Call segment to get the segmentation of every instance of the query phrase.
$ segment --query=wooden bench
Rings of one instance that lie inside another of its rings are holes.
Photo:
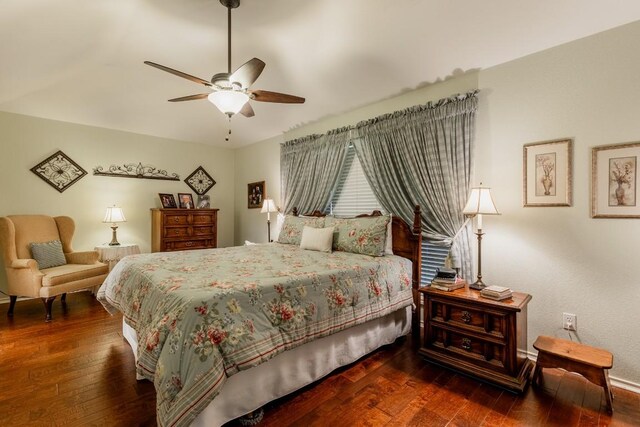
[[[591,382],[604,388],[608,413],[613,413],[612,402],[613,396],[608,374],[608,369],[612,368],[613,356],[609,351],[562,339],[540,335],[532,345],[539,351],[533,376],[533,383],[538,385],[543,368],[561,368],[567,371],[579,373]]]

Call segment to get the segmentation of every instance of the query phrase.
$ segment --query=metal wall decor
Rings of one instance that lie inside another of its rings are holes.
[[[88,173],[69,157],[61,151],[57,152],[29,170],[61,193],[86,175]]]
[[[216,183],[216,182],[205,170],[201,165],[191,174],[184,181],[197,195],[203,195],[211,189]]]
[[[93,169],[93,174],[100,176],[135,178],[166,180],[179,181],[180,179],[178,174],[174,173],[170,174],[165,170],[159,169],[153,166],[149,165],[131,163],[120,166],[111,165],[106,172],[102,166],[98,166]]]

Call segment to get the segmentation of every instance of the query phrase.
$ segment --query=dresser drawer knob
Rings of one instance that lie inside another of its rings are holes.
[[[186,246],[193,246],[193,242],[186,242]]]
[[[178,223],[179,222],[179,218],[178,217],[174,217],[174,222]]]
[[[472,349],[471,340],[468,338],[464,338],[463,337],[461,346],[463,350],[469,351]]]
[[[472,317],[471,313],[465,310],[466,311],[462,311],[462,318],[463,322],[467,324],[471,323],[472,319]]]

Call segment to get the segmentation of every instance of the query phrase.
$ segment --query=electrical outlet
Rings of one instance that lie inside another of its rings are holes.
[[[563,328],[567,330],[574,331],[578,330],[577,329],[577,317],[575,314],[569,313],[563,313]]]

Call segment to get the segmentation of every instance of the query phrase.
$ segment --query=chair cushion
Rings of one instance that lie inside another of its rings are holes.
[[[33,259],[35,259],[38,264],[38,268],[41,270],[66,264],[66,260],[63,251],[61,242],[57,240],[41,243],[29,243]]]
[[[101,275],[102,274],[108,274],[108,265],[101,263],[97,263],[88,265],[78,264],[68,264],[61,266],[53,267],[42,271],[45,275],[42,279],[42,286],[55,286]]]

